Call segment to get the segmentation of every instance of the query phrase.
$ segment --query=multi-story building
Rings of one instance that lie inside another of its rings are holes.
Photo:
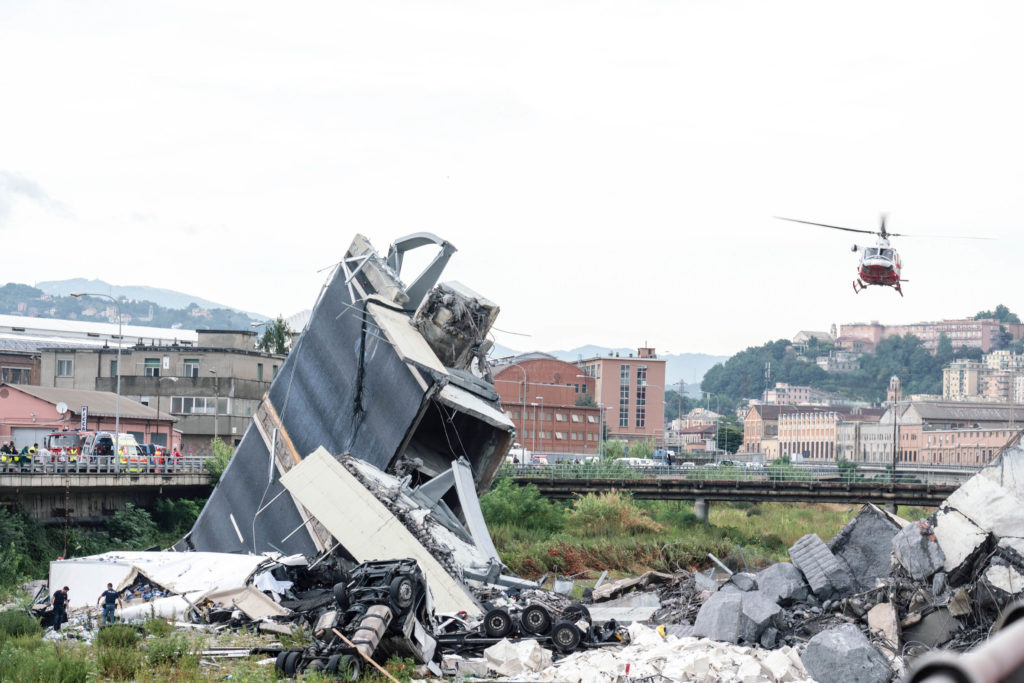
[[[884,411],[877,408],[826,408],[810,406],[800,406],[793,412],[780,415],[778,429],[779,456],[799,455],[806,459],[822,461],[836,461],[843,457],[854,460],[859,449],[858,442],[861,436],[859,428],[846,428],[845,423],[876,424]]]
[[[943,399],[950,401],[961,401],[978,396],[980,384],[979,379],[985,368],[984,364],[976,361],[964,360],[955,360],[943,369]]]
[[[816,403],[825,403],[837,399],[834,395],[813,388],[809,386],[792,385],[778,381],[773,388],[766,391],[765,396],[765,403],[780,405],[800,405]]]
[[[839,338],[845,342],[840,345],[844,348],[849,348],[851,339],[861,339],[874,346],[884,338],[912,334],[921,339],[924,346],[932,355],[936,352],[939,339],[944,335],[948,337],[953,347],[979,348],[986,352],[998,346],[1001,332],[1004,328],[1016,341],[1024,337],[1024,323],[1004,323],[994,319],[955,319],[932,322],[923,322],[906,325],[883,325],[876,321],[869,323],[850,323],[841,326]]]
[[[181,343],[150,345],[144,340],[121,350],[120,393],[145,405],[155,407],[161,417],[169,413],[177,418],[176,428],[181,430],[183,452],[199,455],[209,455],[211,439],[216,437],[236,446],[251,418],[286,356],[255,350],[256,333],[252,331],[199,330],[196,345]],[[40,350],[40,384],[44,386],[116,392],[118,383],[117,348],[108,346],[81,348],[44,348]],[[154,443],[164,445],[158,434]]]
[[[535,353],[493,361],[494,384],[504,410],[516,426],[518,444],[538,454],[544,454],[555,459],[597,455],[601,438],[601,410],[594,399],[595,391],[595,379],[587,376],[575,365],[557,359],[547,354]]]
[[[765,453],[762,443],[774,439],[777,453],[779,416],[797,411],[794,406],[780,405],[754,404],[749,407],[743,420],[744,434],[743,451],[747,453]]]
[[[859,358],[860,354],[849,351],[837,350],[832,350],[828,356],[820,356],[816,358],[816,364],[827,372],[835,372],[839,373],[856,371],[860,366]]]
[[[665,360],[657,358],[654,348],[639,348],[636,356],[629,354],[626,358],[620,355],[598,356],[581,360],[579,366],[583,374],[595,379],[596,401],[605,409],[611,408],[606,416],[609,438],[631,441],[651,440],[660,445],[663,438],[665,382]]]
[[[1024,408],[1005,404],[942,401],[944,402],[913,402],[899,406],[898,439],[898,462],[918,464],[965,465],[985,465],[1005,448],[1019,440],[1024,422]]]

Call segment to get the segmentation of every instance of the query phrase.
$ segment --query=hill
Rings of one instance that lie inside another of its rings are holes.
[[[234,309],[228,306],[193,295],[171,290],[146,286],[130,286],[112,285],[104,281],[96,279],[73,278],[65,280],[37,282],[35,287],[48,295],[65,297],[74,292],[98,292],[129,300],[151,302],[167,309],[188,309],[191,304],[195,304],[204,309],[215,309],[234,310],[258,321],[269,320],[268,316]]]

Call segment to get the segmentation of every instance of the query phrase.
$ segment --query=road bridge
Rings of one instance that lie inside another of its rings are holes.
[[[897,505],[937,506],[977,470],[898,471],[895,479],[887,474],[870,476],[854,471],[840,472],[835,469],[812,470],[791,468],[784,470],[765,469],[752,471],[745,468],[697,468],[687,471],[679,468],[639,470],[620,467],[557,466],[542,468],[514,468],[505,471],[518,485],[535,484],[544,496],[554,499],[570,499],[576,496],[615,490],[628,491],[638,500],[693,500],[698,518],[705,522],[710,501],[759,501],[831,503],[873,503],[893,510]]]
[[[33,518],[47,524],[102,524],[129,502],[139,506],[150,506],[159,498],[187,498],[208,497],[211,489],[209,473],[203,471],[201,462],[184,461],[166,466],[146,463],[116,464],[98,467],[85,465],[51,465],[32,471],[9,468],[0,472],[0,506],[21,508]]]

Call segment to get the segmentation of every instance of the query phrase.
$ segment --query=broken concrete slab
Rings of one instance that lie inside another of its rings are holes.
[[[803,664],[808,673],[819,683],[884,683],[889,679],[890,669],[885,657],[874,648],[858,627],[852,624],[844,624],[821,632],[811,638],[801,658]]]
[[[867,612],[867,624],[870,630],[880,635],[889,652],[890,658],[895,656],[898,651],[900,640],[900,627],[898,613],[894,605],[888,601],[876,605]]]
[[[834,555],[844,561],[855,579],[858,590],[868,590],[875,586],[876,578],[889,576],[892,562],[891,551],[891,540],[898,533],[902,526],[894,516],[871,504],[862,506],[860,511],[827,545]]]
[[[807,534],[798,540],[788,551],[793,563],[802,573],[815,596],[824,601],[845,597],[855,591],[855,580],[844,562],[836,557],[816,534]]]
[[[743,592],[757,590],[757,582],[755,574],[748,572],[737,572],[730,577],[729,581]]]
[[[1024,575],[1016,568],[1010,565],[1000,558],[995,558],[992,563],[983,574],[984,583],[995,593],[1001,605],[1024,592]]]
[[[740,624],[740,638],[749,644],[757,644],[762,634],[767,628],[775,626],[782,610],[771,597],[765,595],[756,590],[743,593],[741,597],[742,610]]]
[[[484,657],[490,669],[502,676],[515,676],[527,671],[537,672],[552,666],[552,652],[542,647],[535,639],[525,639],[513,643],[506,639],[502,640],[484,650]]]
[[[970,581],[975,563],[989,552],[992,536],[989,532],[979,527],[966,516],[957,510],[944,504],[934,515],[932,528],[935,537],[944,555],[943,569],[947,574],[948,583],[955,587]]]
[[[739,592],[724,592],[720,591],[712,595],[701,607],[695,620],[693,632],[697,636],[703,636],[718,641],[737,643],[741,632],[741,621],[743,606],[743,594]]]
[[[1024,448],[1017,446],[1005,451],[977,474],[962,485],[947,498],[945,506],[957,510],[967,517],[982,530],[994,533],[998,537],[1009,536],[1024,537],[1024,519],[1020,513],[1024,506]]]
[[[676,579],[676,575],[654,571],[649,571],[639,576],[626,578],[611,582],[607,582],[593,590],[592,598],[595,603],[611,599],[635,589],[647,588],[648,586],[669,583]]]
[[[938,647],[946,643],[959,631],[960,627],[958,620],[945,608],[940,608],[923,616],[918,622],[905,628],[903,632],[904,641],[908,643],[919,643],[931,648]]]
[[[661,605],[661,601],[655,592],[633,592],[616,599],[590,605],[588,609],[594,623],[606,621],[613,619],[617,622],[625,624],[638,621],[647,621]]]
[[[894,536],[892,540],[892,554],[914,579],[919,580],[927,579],[945,566],[945,557],[941,548],[932,532],[931,527],[926,521],[922,520],[907,526]]]
[[[756,576],[759,591],[780,605],[787,606],[793,603],[805,600],[809,593],[809,588],[800,570],[790,563],[776,563],[759,572]]]

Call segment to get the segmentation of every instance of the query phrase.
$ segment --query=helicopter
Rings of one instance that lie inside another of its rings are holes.
[[[776,216],[777,219],[850,232],[878,235],[878,239],[873,247],[853,245],[851,250],[856,253],[859,249],[861,253],[857,279],[852,282],[855,294],[870,286],[880,286],[893,287],[902,296],[901,282],[907,282],[900,275],[902,264],[898,252],[891,246],[889,238],[906,235],[888,232],[886,226],[886,215],[882,214],[880,222],[880,227],[877,231],[844,227]]]

